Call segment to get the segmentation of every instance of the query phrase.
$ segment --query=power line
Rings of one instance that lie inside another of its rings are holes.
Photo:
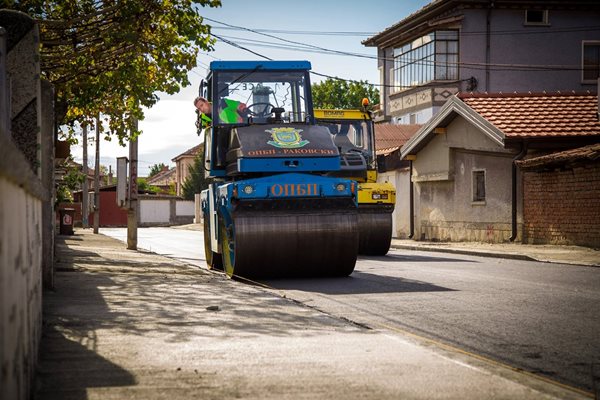
[[[275,33],[297,35],[303,35],[326,36],[372,36],[378,33],[376,32],[363,32],[341,31],[302,31],[286,30],[264,29],[255,29],[256,32],[265,33]],[[214,27],[215,29],[230,30],[243,30],[243,28],[233,27],[226,26],[228,27]]]
[[[578,65],[560,65],[514,64],[487,63],[467,62],[442,62],[426,59],[404,59],[402,67],[414,64],[421,66],[434,66],[463,67],[476,70],[488,69],[499,71],[580,71],[583,69]],[[298,46],[289,46],[273,44],[263,41],[256,41],[248,39],[249,40],[242,40],[243,43],[253,45],[259,47],[265,47],[296,51],[310,51],[320,53],[331,54],[328,52],[324,52]],[[396,63],[399,61],[394,58],[384,58],[375,56],[363,55],[359,55],[360,57],[374,59],[384,60]],[[335,51],[342,54],[337,55],[354,56],[359,56],[355,53]],[[240,42],[236,42],[212,35],[223,41],[229,42],[228,44],[236,43],[238,46]]]
[[[274,44],[266,44],[269,42],[259,41],[254,41],[255,43],[250,39],[245,39],[245,43],[257,46],[276,48],[288,50],[296,50],[320,52],[324,52],[324,54],[332,54],[382,60],[393,62],[398,62],[395,58],[380,57],[366,54],[348,52],[324,48],[308,44],[283,39],[273,35],[261,33],[249,28],[242,27],[229,24],[209,18],[204,18],[210,21],[222,24],[276,39],[285,42],[298,45],[295,47]],[[468,67],[472,69],[492,69],[506,71],[580,71],[583,69],[579,66],[567,65],[550,65],[516,64],[483,63],[467,62],[445,62],[444,65],[460,67],[458,66]],[[435,66],[441,64],[434,61],[415,59],[408,59],[404,60],[407,65],[413,63],[424,63],[421,65],[430,65]],[[219,39],[222,37],[212,34]]]
[[[600,31],[600,26],[594,25],[592,26],[584,26],[557,28],[555,27],[536,27],[536,29],[502,30],[498,30],[490,32],[484,31],[462,31],[461,36],[480,35],[485,35],[489,34],[493,36],[510,35],[534,35],[556,33]],[[230,25],[219,27],[213,27],[213,29],[232,30],[250,30],[256,33],[273,33],[297,35],[332,36],[373,36],[382,32],[364,32],[342,31],[308,31],[264,29],[254,29]],[[205,19],[224,24],[222,22],[210,19],[205,17]]]

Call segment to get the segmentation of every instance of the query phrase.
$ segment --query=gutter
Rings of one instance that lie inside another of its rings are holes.
[[[414,161],[410,160],[409,187],[409,234],[408,239],[413,239],[414,235],[414,184],[412,180],[413,172],[413,162]]]
[[[517,168],[516,161],[520,160],[525,157],[527,153],[529,144],[526,140],[521,143],[521,151],[513,158],[512,163],[511,196],[512,194],[511,209],[511,223],[512,229],[511,236],[509,239],[510,242],[514,242],[517,237]]]

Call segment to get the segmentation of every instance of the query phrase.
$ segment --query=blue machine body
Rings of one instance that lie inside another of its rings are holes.
[[[255,263],[263,263],[267,269],[282,261],[275,255],[268,257],[269,250],[257,248],[285,236],[295,235],[298,242],[311,244],[312,248],[337,246],[330,256],[322,255],[317,261],[337,268],[332,274],[348,274],[353,270],[356,256],[357,183],[350,179],[328,175],[340,170],[340,153],[328,129],[315,124],[309,78],[310,61],[213,61],[201,94],[212,102],[212,126],[205,128],[205,163],[206,175],[213,180],[208,190],[203,191],[201,196],[205,225],[205,250],[209,267],[222,257],[223,266],[229,277],[240,273],[252,275],[257,272]],[[305,264],[317,264],[304,254],[290,254],[297,264],[291,263],[297,271]],[[267,226],[282,230],[271,237],[265,231]],[[296,244],[286,243],[291,253],[302,247]],[[267,234],[267,240],[252,241]],[[288,226],[297,232],[288,232],[284,226]]]

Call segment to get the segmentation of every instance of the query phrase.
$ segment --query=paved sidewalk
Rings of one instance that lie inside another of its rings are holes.
[[[474,255],[489,257],[529,260],[556,263],[592,266],[600,266],[600,250],[577,246],[549,245],[534,245],[515,243],[507,243],[497,244],[473,242],[431,242],[393,239],[391,248],[427,251],[448,252],[452,253]]]
[[[228,280],[223,275],[196,268],[149,252],[126,250],[123,242],[86,230],[76,230],[75,236],[57,236],[56,290],[44,292],[44,318],[36,399],[219,399],[238,398],[261,399],[356,399],[572,399],[585,398],[580,394],[508,368],[435,346],[395,332],[359,326],[289,300],[277,292]]]

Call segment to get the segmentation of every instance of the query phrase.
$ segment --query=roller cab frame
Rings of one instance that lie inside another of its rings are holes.
[[[209,74],[200,86],[200,94],[212,103],[212,125],[202,130],[205,142],[205,175],[212,179],[209,188],[201,193],[201,205],[204,218],[204,242],[208,268],[223,268],[229,277],[251,278],[301,276],[345,276],[352,273],[356,261],[358,245],[358,182],[339,174],[342,163],[339,151],[328,128],[315,123],[311,96],[308,61],[219,61],[211,63]]]
[[[372,255],[385,255],[389,251],[392,235],[392,215],[396,199],[396,191],[392,184],[385,182],[377,183],[377,167],[376,163],[374,123],[369,112],[365,110],[315,109],[315,118],[318,124],[327,126],[338,149],[342,161],[341,170],[333,174],[358,181],[359,232],[359,254]]]

